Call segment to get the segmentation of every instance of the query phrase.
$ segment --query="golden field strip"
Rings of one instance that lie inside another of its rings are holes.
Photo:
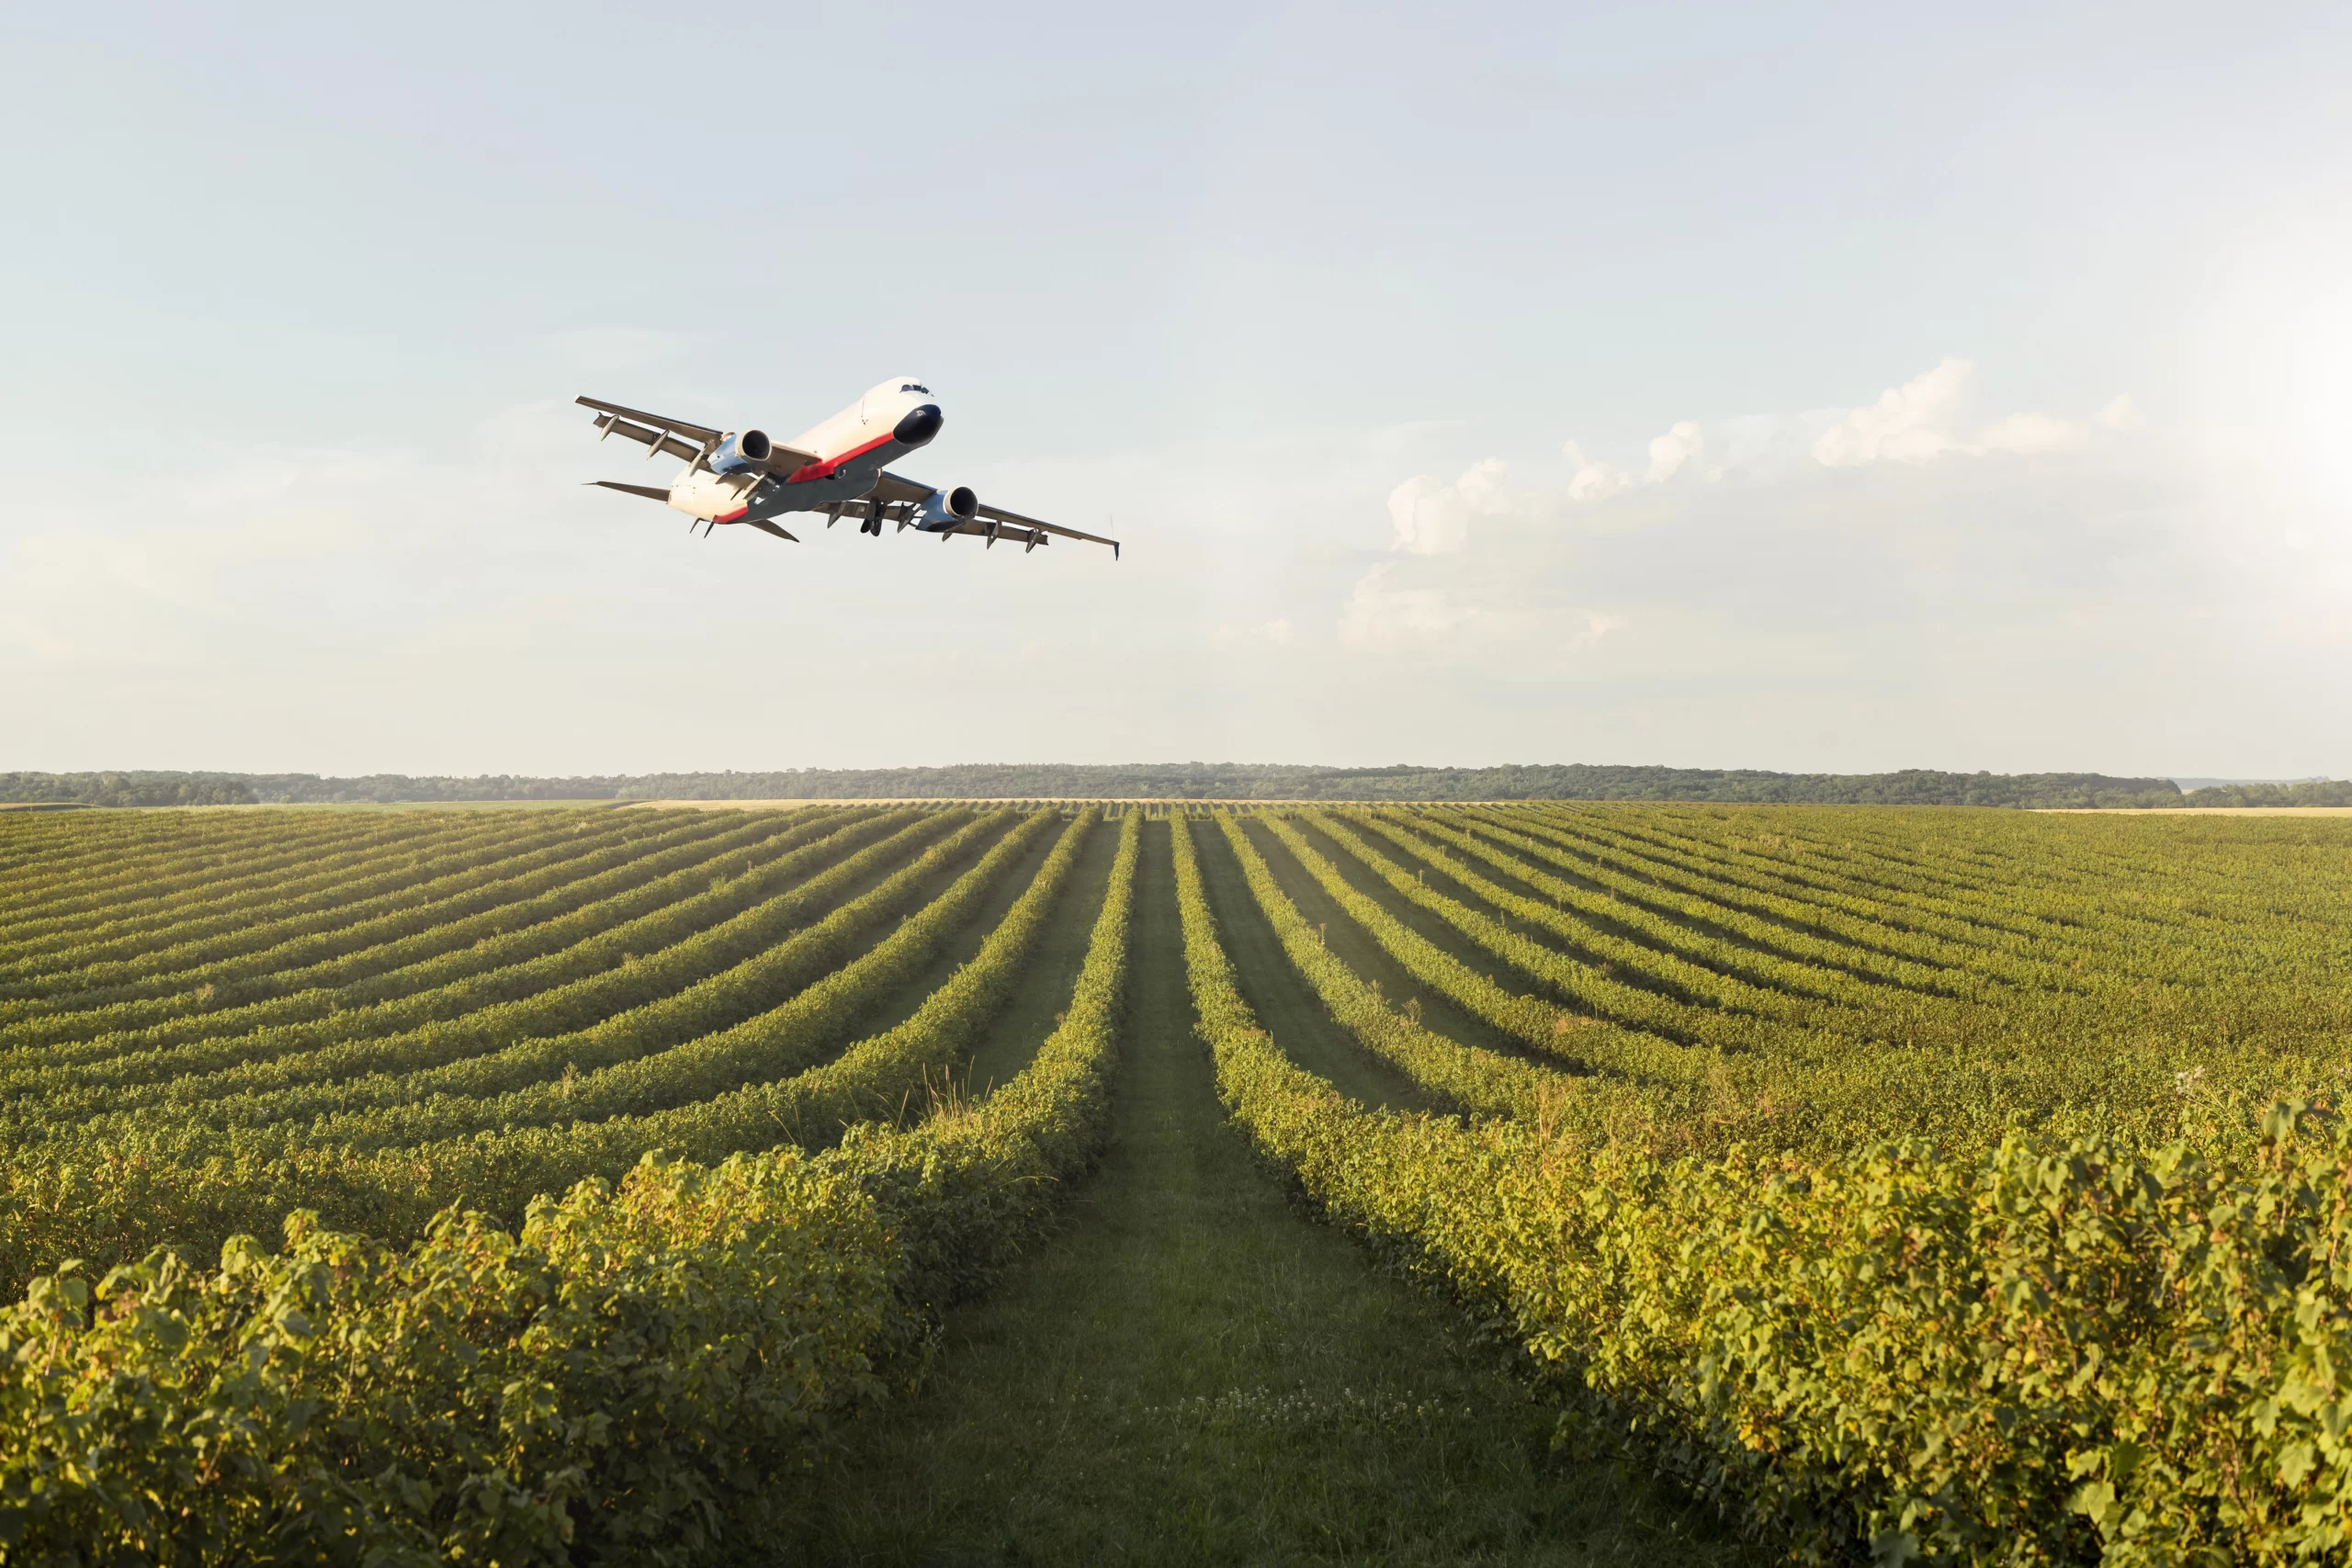
[[[2352,1066],[2352,824],[2305,815],[1615,805],[639,802],[628,808],[67,811],[0,816],[0,1561],[594,1562],[657,1551],[723,1561],[792,1523],[803,1475],[931,1363],[945,1315],[1043,1248],[1106,1148],[1137,1041],[1174,1027],[1241,1138],[1329,1223],[1364,1237],[1514,1347],[1521,1381],[1577,1432],[1627,1447],[1767,1558],[2022,1563],[2314,1561],[2352,1549],[2352,1159],[2335,1106]],[[1136,975],[1182,976],[1175,1018],[1137,1016]]]

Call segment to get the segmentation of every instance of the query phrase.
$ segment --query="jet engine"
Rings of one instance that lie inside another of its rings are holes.
[[[928,531],[944,531],[976,518],[979,513],[977,494],[969,487],[956,487],[950,490],[935,491],[920,504],[916,525]]]
[[[763,470],[773,450],[770,439],[763,432],[753,429],[727,435],[712,452],[708,460],[711,468],[721,475]]]

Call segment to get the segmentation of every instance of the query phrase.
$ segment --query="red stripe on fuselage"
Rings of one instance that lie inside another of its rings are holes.
[[[831,478],[842,466],[895,441],[895,434],[886,434],[831,458],[806,465],[789,475],[785,481],[788,485]]]
[[[740,519],[747,513],[750,509],[748,504],[732,513],[715,517],[713,521],[717,523],[731,523]]]

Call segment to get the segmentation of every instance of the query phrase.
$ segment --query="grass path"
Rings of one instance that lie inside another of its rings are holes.
[[[1096,824],[1081,850],[1070,879],[1041,932],[1010,998],[977,1044],[972,1060],[958,1071],[966,1091],[976,1096],[1006,1083],[1023,1070],[1069,1005],[1093,928],[1104,902],[1121,833],[1117,820]]]
[[[1102,1168],[1075,1199],[1066,1232],[950,1322],[938,1364],[922,1393],[852,1428],[845,1455],[811,1489],[805,1533],[775,1543],[775,1561],[883,1564],[1303,1562],[1624,1564],[1729,1561],[1698,1517],[1606,1469],[1570,1469],[1549,1453],[1551,1419],[1469,1335],[1453,1309],[1374,1269],[1354,1242],[1301,1215],[1228,1122],[1215,1095],[1207,1055],[1191,1033],[1165,823],[1148,829],[1114,1142]]]

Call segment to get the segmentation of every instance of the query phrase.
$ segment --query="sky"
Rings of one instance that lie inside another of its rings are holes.
[[[21,11],[0,77],[0,767],[557,774],[991,761],[1599,762],[1849,772],[1913,767],[2258,777],[2352,774],[2352,8],[2336,6],[157,6]],[[681,514],[582,481],[667,482],[674,467],[597,443],[577,393],[785,439],[902,374],[936,389],[945,428],[899,471],[1125,543],[1019,551],[785,521],[797,546],[738,529],[690,539]]]

